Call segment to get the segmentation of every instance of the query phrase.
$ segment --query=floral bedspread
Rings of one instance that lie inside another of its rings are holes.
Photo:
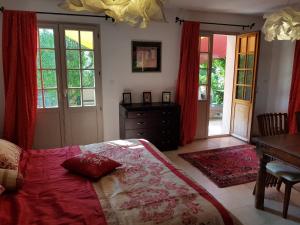
[[[83,146],[80,147],[82,151],[88,151],[101,154],[122,163],[122,167],[118,168],[116,171],[94,183],[94,187],[96,191],[107,221],[107,225],[150,225],[154,224],[169,225],[224,225],[241,224],[215,199],[203,188],[197,184],[180,170],[175,167],[166,157],[146,140],[121,140]]]

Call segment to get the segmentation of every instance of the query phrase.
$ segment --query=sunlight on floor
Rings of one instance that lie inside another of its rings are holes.
[[[208,136],[222,135],[227,134],[226,130],[223,124],[222,119],[210,119],[209,122],[209,129]]]

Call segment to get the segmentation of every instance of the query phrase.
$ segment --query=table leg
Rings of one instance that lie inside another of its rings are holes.
[[[256,186],[255,207],[258,209],[264,209],[264,205],[265,187],[266,167],[266,165],[268,161],[268,156],[267,156],[263,154],[260,159],[260,167],[259,172],[257,177]]]

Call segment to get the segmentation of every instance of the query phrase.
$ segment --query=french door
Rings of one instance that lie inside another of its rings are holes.
[[[103,137],[102,130],[101,85],[99,59],[99,31],[97,26],[82,25],[54,24],[39,24],[39,41],[37,62],[38,86],[38,110],[36,132],[34,148],[43,148],[58,147],[66,145],[88,144],[102,141]]]
[[[257,68],[259,45],[259,39],[260,35],[259,32],[254,32],[252,33],[243,34],[237,36],[237,40],[236,53],[234,87],[232,106],[231,127],[231,135],[246,141],[250,140],[251,129],[252,123],[252,118],[254,106],[256,81]]]

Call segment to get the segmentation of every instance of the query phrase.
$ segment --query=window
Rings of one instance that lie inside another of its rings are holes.
[[[38,41],[37,64],[37,74],[38,96],[38,108],[58,108],[58,98],[57,81],[56,62],[55,43],[54,34],[54,30],[50,28],[39,28],[38,33]]]
[[[95,79],[94,56],[94,37],[92,31],[76,30],[65,30],[65,51],[66,59],[67,81],[68,105],[69,107],[96,106],[95,91]]]
[[[66,104],[69,107],[87,107],[96,106],[95,83],[95,64],[94,59],[95,55],[94,38],[94,30],[69,29],[65,29],[60,25],[58,30],[54,27],[44,27],[40,26],[38,33],[38,39],[37,70],[38,96],[38,108],[58,108],[59,106],[58,94],[59,94],[57,71],[57,66],[62,72],[61,76],[63,76],[61,80],[63,83],[61,87],[65,90]],[[60,36],[62,40],[56,40],[55,37],[59,37],[59,35],[55,32],[64,34]],[[57,50],[63,48],[64,53],[59,57],[61,52]],[[60,57],[60,61],[55,60]],[[60,48],[56,48],[56,46],[60,46]]]
[[[255,44],[256,40],[255,36],[250,36],[248,37],[243,37],[239,39],[238,59],[236,85],[236,92],[235,97],[236,99],[250,101],[252,96],[251,97],[253,80],[254,60]]]
[[[209,40],[210,40],[208,36],[200,36],[199,39],[200,53],[199,72],[199,81],[198,96],[198,100],[207,100],[208,90],[208,79],[209,59]]]

